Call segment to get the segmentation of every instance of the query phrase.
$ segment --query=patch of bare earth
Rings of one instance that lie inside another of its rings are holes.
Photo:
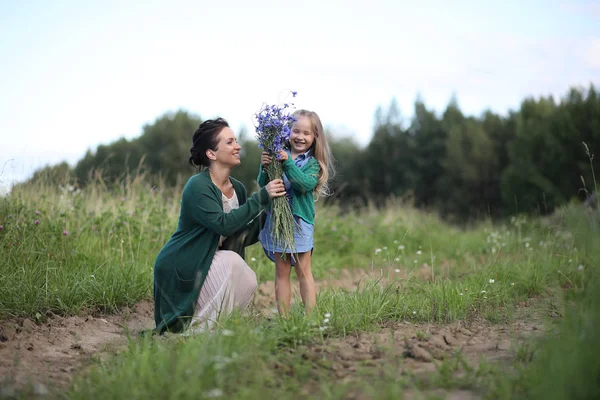
[[[117,350],[126,344],[128,334],[134,336],[142,330],[154,327],[152,301],[143,301],[130,308],[123,309],[119,314],[99,316],[94,315],[65,317],[55,316],[38,325],[29,319],[0,321],[0,398],[8,397],[25,387],[40,395],[48,394],[50,390],[63,388],[70,383],[74,375],[87,365],[93,357],[101,357]],[[488,325],[482,322],[468,324],[460,323],[445,326],[427,325],[413,325],[409,323],[394,323],[379,333],[366,333],[339,339],[327,339],[326,344],[307,347],[305,358],[314,361],[319,368],[326,368],[316,360],[328,360],[328,371],[337,379],[350,382],[360,378],[359,370],[365,367],[378,373],[388,371],[391,362],[398,374],[425,374],[433,371],[440,362],[458,351],[470,362],[475,362],[482,355],[491,360],[508,360],[511,339],[538,329],[536,325],[518,322],[508,325]],[[317,290],[332,288],[353,291],[367,279],[381,279],[382,283],[394,279],[403,279],[412,274],[422,280],[431,280],[430,270],[426,265],[416,270],[376,269],[370,271],[360,270],[335,270],[328,277],[317,282]],[[274,293],[274,282],[260,283],[255,297],[254,308],[268,313],[275,308]],[[298,289],[295,281],[296,295]]]
[[[461,359],[457,369],[451,373],[458,378],[465,374],[467,368],[477,369],[482,359],[499,366],[509,367],[514,360],[514,346],[532,336],[543,332],[537,322],[516,321],[508,325],[491,325],[484,321],[475,321],[470,323],[460,322],[445,325],[425,324],[416,325],[406,322],[395,322],[375,333],[359,333],[342,338],[331,338],[320,344],[310,345],[300,349],[303,358],[313,363],[315,376],[324,374],[352,388],[347,398],[363,399],[370,398],[368,390],[363,389],[365,380],[375,385],[378,377],[389,383],[390,377],[411,378],[413,382],[419,381],[422,385],[436,387],[435,383],[427,384],[430,376],[439,369],[444,361]],[[477,392],[463,389],[430,389],[425,393],[443,398],[466,399],[481,398]],[[408,392],[404,393],[405,398],[421,398],[423,392]],[[308,384],[307,391],[312,390]]]
[[[48,319],[45,323],[38,325],[29,319],[0,321],[0,378],[0,397],[9,397],[18,390],[25,387],[32,388],[35,394],[42,395],[49,393],[49,388],[60,388],[66,386],[77,371],[89,361],[91,357],[127,344],[127,333],[134,335],[140,331],[153,327],[153,304],[149,301],[142,301],[130,309],[126,308],[117,314],[98,317],[90,315],[65,317],[55,316]]]

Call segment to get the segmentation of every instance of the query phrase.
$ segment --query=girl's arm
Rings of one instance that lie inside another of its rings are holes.
[[[318,162],[315,158],[311,158],[305,166],[301,169],[297,167],[292,159],[289,158],[283,162],[284,171],[294,191],[302,193],[313,191],[317,186],[319,178],[320,166]]]
[[[260,165],[259,174],[257,180],[259,187],[264,187],[269,181],[268,175],[266,171],[263,168],[262,164]]]

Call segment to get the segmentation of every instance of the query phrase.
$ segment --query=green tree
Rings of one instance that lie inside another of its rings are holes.
[[[414,107],[414,114],[409,131],[414,141],[414,147],[407,168],[407,173],[414,189],[415,203],[418,207],[433,207],[439,198],[438,189],[438,182],[444,171],[442,162],[446,154],[446,132],[433,111],[428,110],[421,99],[417,98]]]
[[[174,113],[167,113],[156,119],[155,123],[144,125],[142,135],[129,141],[125,137],[107,145],[99,145],[95,153],[88,149],[82,160],[78,162],[75,168],[75,173],[81,183],[86,183],[92,173],[99,172],[104,180],[110,182],[138,172],[146,172],[153,176],[160,176],[169,184],[174,185],[189,177],[193,173],[193,169],[188,165],[191,137],[201,122],[200,118],[181,110]]]
[[[564,176],[564,169],[569,167],[570,161],[552,126],[555,120],[556,106],[553,97],[539,99],[541,100],[527,99],[522,104],[517,122],[515,139],[508,146],[509,164],[503,173],[501,180],[502,197],[505,203],[514,205],[513,212],[531,212],[546,213],[551,211],[558,205],[564,203],[567,199],[559,183],[560,176]]]
[[[364,185],[363,190],[379,203],[389,196],[402,196],[406,194],[411,186],[410,163],[413,144],[412,139],[406,130],[402,129],[400,114],[396,103],[393,99],[386,114],[381,120],[386,121],[375,127],[374,135],[366,149],[362,158],[364,170]]]
[[[445,171],[439,182],[440,191],[445,194],[444,200],[439,203],[440,211],[443,217],[465,220],[481,217],[487,214],[491,200],[490,195],[486,191],[492,184],[494,178],[493,174],[497,169],[497,159],[494,153],[493,142],[487,135],[479,121],[473,118],[468,118],[452,126],[446,142],[446,156],[443,162]]]

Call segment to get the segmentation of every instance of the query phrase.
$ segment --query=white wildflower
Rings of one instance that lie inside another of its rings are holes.
[[[251,260],[252,261],[256,261],[256,258],[252,257]]]
[[[375,254],[378,254],[383,251],[382,250],[381,248],[377,248],[376,250],[375,248]]]
[[[323,324],[325,324],[329,323],[329,318],[325,318],[323,321]]]
[[[400,250],[404,250],[405,248],[405,246],[403,245],[399,245],[398,248]]]
[[[395,272],[398,273],[400,272],[400,269],[395,269]]]
[[[515,285],[514,282],[511,282],[510,285],[513,286]]]
[[[319,329],[321,332],[325,330],[327,327],[326,326],[322,326],[320,327],[319,328]]]
[[[209,398],[213,398],[222,397],[224,393],[223,392],[222,390],[218,388],[215,388],[205,392],[205,397]]]
[[[421,255],[422,253],[421,249],[420,251],[419,249],[416,253],[417,255]]]
[[[387,246],[385,246],[384,245],[383,250],[387,250]]]
[[[484,290],[481,291],[482,295],[483,294],[487,292]]]
[[[400,259],[401,258],[397,257],[395,259],[396,262],[400,261]]]
[[[493,279],[489,279],[489,283],[491,284],[495,283],[495,280]]]
[[[584,270],[584,266],[583,264],[579,264],[577,268],[578,271],[582,271]]]
[[[528,241],[526,244],[525,242],[525,247],[528,248],[529,248],[530,245]]]
[[[325,313],[324,316],[326,318],[330,318],[331,316],[331,314],[329,313]]]
[[[461,292],[458,293],[460,294],[458,295],[463,296],[463,293]]]

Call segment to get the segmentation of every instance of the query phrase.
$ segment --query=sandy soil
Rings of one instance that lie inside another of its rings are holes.
[[[9,397],[22,387],[30,386],[37,395],[49,394],[49,388],[55,389],[68,385],[74,375],[93,358],[108,354],[127,344],[127,335],[135,335],[141,330],[153,327],[153,303],[147,299],[114,315],[95,315],[64,317],[52,316],[40,325],[29,319],[0,321],[0,398]],[[404,361],[398,367],[398,373],[419,373],[434,370],[437,363],[459,350],[471,363],[483,355],[491,360],[508,358],[510,342],[529,332],[539,330],[539,325],[520,321],[509,325],[498,325],[490,326],[483,322],[458,323],[442,327],[431,325],[414,325],[407,323],[395,323],[377,334],[350,336],[343,339],[332,339],[322,346],[316,345],[308,348],[306,357],[328,360],[336,376],[340,379],[352,379],[360,365],[375,366],[388,361],[390,356]],[[415,271],[398,271],[394,268],[383,270],[344,270],[333,272],[329,277],[318,282],[318,290],[328,287],[355,290],[365,278],[382,278],[382,283],[391,278],[404,278],[411,273],[424,280],[431,279],[429,269],[425,266]],[[259,284],[253,306],[267,314],[275,309],[273,281]],[[299,292],[295,281],[295,296]]]

